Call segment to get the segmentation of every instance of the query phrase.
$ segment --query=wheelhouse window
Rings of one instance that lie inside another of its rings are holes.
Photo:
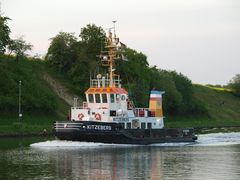
[[[116,94],[116,101],[118,102],[120,99],[120,95],[118,94]]]
[[[148,122],[150,123],[147,123],[147,128],[150,129],[152,128],[152,123]]]
[[[96,103],[101,103],[100,96],[100,94],[95,94],[95,99]]]
[[[94,101],[93,94],[89,94],[88,97],[89,103],[94,103]]]
[[[141,124],[141,129],[146,129],[146,124],[147,123],[143,122]]]
[[[127,129],[131,129],[131,122],[128,122],[127,125]]]
[[[110,102],[112,103],[116,102],[114,100],[114,94],[110,94]]]
[[[102,103],[107,103],[107,94],[102,94]]]

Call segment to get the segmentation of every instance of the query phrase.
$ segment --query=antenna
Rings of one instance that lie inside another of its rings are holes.
[[[112,20],[114,27],[113,25],[114,33],[114,37],[116,38],[115,23],[117,22],[115,19],[113,22]]]

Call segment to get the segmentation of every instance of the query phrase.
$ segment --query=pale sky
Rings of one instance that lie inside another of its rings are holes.
[[[80,28],[85,27],[88,23],[93,23],[106,29],[112,26],[112,20],[117,20],[116,28],[117,34],[120,38],[127,46],[147,55],[150,66],[157,65],[160,69],[175,70],[182,73],[191,79],[193,83],[212,84],[226,84],[235,74],[240,73],[240,0],[1,0],[1,12],[13,20],[8,23],[12,31],[11,36],[13,38],[24,35],[26,41],[34,45],[31,54],[46,54],[50,41],[48,40],[56,35],[61,31],[68,32],[74,32],[77,37],[80,32]]]

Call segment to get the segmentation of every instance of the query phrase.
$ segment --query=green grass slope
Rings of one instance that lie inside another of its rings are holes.
[[[218,88],[214,88],[206,86],[200,85],[194,85],[194,94],[195,98],[203,104],[206,108],[209,114],[205,116],[191,115],[186,115],[182,117],[172,117],[166,118],[165,123],[167,127],[210,127],[233,126],[240,126],[240,98],[233,95],[228,89]]]
[[[216,120],[233,121],[239,122],[239,126],[240,124],[240,98],[235,96],[228,90],[224,89],[207,87],[208,86],[195,85],[195,94],[196,98],[197,98],[204,103],[211,117],[212,118]]]
[[[54,93],[48,85],[42,78],[42,76],[45,72],[45,66],[43,62],[32,59],[23,59],[18,62],[17,63],[14,57],[0,56],[0,134],[17,134],[22,130],[26,133],[35,133],[40,132],[44,129],[51,130],[53,120],[65,118],[68,110],[69,106]],[[19,83],[20,79],[22,83],[22,103],[23,123],[21,127],[18,118],[18,101]]]

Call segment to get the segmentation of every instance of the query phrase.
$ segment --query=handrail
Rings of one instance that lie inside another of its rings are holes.
[[[110,85],[110,80],[108,79],[91,79],[90,82],[90,87],[96,88],[101,87],[106,88],[104,87],[109,87]],[[113,79],[113,87],[117,87],[120,88],[121,86],[121,79],[118,77],[117,79]]]

